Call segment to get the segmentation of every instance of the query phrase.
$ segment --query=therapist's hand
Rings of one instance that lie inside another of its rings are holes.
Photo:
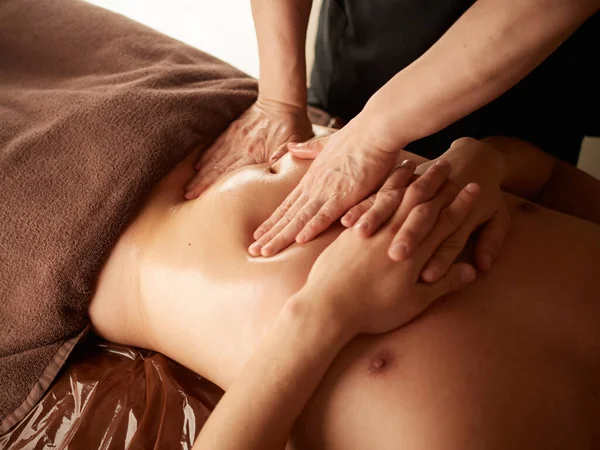
[[[420,282],[420,274],[427,263],[444,241],[459,229],[478,202],[480,188],[473,182],[461,190],[446,182],[451,171],[446,167],[432,166],[423,176],[429,183],[431,196],[424,204],[434,219],[426,238],[416,247],[410,256],[400,261],[395,261],[387,257],[388,248],[392,245],[396,235],[405,222],[404,202],[411,200],[406,195],[390,219],[373,235],[366,237],[355,228],[348,229],[323,251],[314,263],[304,287],[305,298],[316,302],[315,308],[323,308],[323,315],[339,323],[352,334],[365,333],[383,333],[402,326],[420,314],[435,300],[474,281],[476,277],[474,267],[464,263],[453,263],[446,275],[437,282],[429,284]],[[408,187],[415,165],[406,165],[396,169],[392,175],[400,190]]]
[[[465,247],[469,236],[476,232],[477,236],[473,257],[478,270],[489,271],[499,254],[511,224],[510,215],[500,188],[503,170],[502,161],[498,159],[498,153],[486,143],[470,138],[463,138],[454,142],[449,150],[443,156],[454,160],[451,178],[464,185],[469,180],[477,181],[481,189],[480,199],[464,222],[440,246],[424,268],[421,279],[428,282],[434,282],[441,279]],[[436,219],[423,201],[430,193],[424,196],[431,188],[431,182],[425,177],[420,177],[406,190],[399,189],[393,177],[390,177],[379,191],[349,211],[342,219],[342,224],[348,227],[354,226],[368,236],[376,230],[392,215],[393,209],[402,202],[401,208],[405,209],[407,218],[395,237],[388,256],[398,261],[407,258],[428,235]],[[422,173],[436,162],[431,161],[419,166],[417,173]],[[454,189],[460,189],[456,183]]]
[[[296,241],[300,243],[308,242],[325,230],[345,212],[368,196],[373,191],[380,186],[393,169],[397,158],[397,152],[384,149],[367,140],[365,130],[351,122],[341,130],[331,135],[313,140],[305,144],[289,145],[294,151],[295,157],[304,157],[315,160],[298,185],[274,212],[254,233],[255,242],[248,248],[252,256],[272,256]],[[315,146],[320,150],[315,158]],[[302,155],[304,148],[307,155]]]
[[[259,97],[257,101],[226,129],[222,135],[200,157],[195,166],[198,172],[186,187],[185,199],[195,199],[220,176],[244,166],[278,160],[287,150],[286,143],[304,141],[313,136],[312,127],[308,118],[306,108],[266,99]]]

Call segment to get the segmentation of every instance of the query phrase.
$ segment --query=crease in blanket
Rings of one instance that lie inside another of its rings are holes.
[[[77,336],[61,343],[58,348],[54,356],[39,378],[37,383],[33,387],[21,405],[20,405],[10,414],[4,418],[0,428],[0,436],[8,431],[28,414],[28,413],[37,403],[50,386],[76,345],[88,334],[90,327],[86,326],[82,332]]]
[[[98,272],[121,232],[155,184],[193,149],[207,147],[238,116],[256,100],[257,90],[253,79],[213,57],[123,17],[79,0],[6,0],[0,2],[0,246],[0,434],[8,430],[29,411],[49,387],[74,345],[82,339],[89,325],[87,310]]]

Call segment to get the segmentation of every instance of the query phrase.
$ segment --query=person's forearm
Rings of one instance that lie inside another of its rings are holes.
[[[561,161],[557,160],[554,165],[550,178],[541,191],[535,198],[535,202],[541,205],[600,225],[600,181],[586,173],[572,166]]]
[[[253,17],[257,36],[260,66],[259,91],[261,97],[302,107],[306,107],[307,96],[305,51],[306,31],[311,8],[312,0],[251,0]]]
[[[462,138],[454,142],[450,148],[437,159],[429,161],[419,157],[417,174],[422,173],[438,159],[444,159],[450,162],[453,168],[451,178],[458,186],[463,187],[470,182],[488,181],[492,179],[498,180],[501,190],[533,201],[543,189],[550,177],[556,160],[533,145],[519,139],[499,136],[485,138],[480,141],[469,138]],[[402,159],[407,158],[415,160],[415,155],[401,150],[400,155]]]
[[[453,143],[449,149],[438,158],[431,160],[427,160],[412,154],[405,151],[399,152],[402,159],[410,159],[417,162],[418,166],[415,174],[420,175],[438,160],[443,159],[450,162],[452,166],[452,171],[450,178],[459,188],[463,188],[468,184],[472,182],[479,183],[484,183],[491,180],[497,180],[501,188],[503,187],[503,181],[507,179],[508,170],[506,157],[502,153],[488,146],[482,145],[481,142],[471,138],[461,138]]]
[[[272,329],[266,336],[254,355],[219,403],[202,430],[194,446],[194,450],[206,449],[251,450],[284,449],[293,425],[337,354],[352,337],[330,317],[315,309],[320,302],[306,301],[302,297],[311,294],[301,291],[287,303]]]
[[[504,167],[503,179],[501,187],[505,191],[533,201],[545,207],[596,223],[600,225],[600,181],[582,171],[547,154],[533,144],[514,138],[495,136],[482,140],[504,156]]]
[[[373,144],[389,151],[396,151],[413,141],[429,135],[447,126],[493,100],[517,83],[547,57],[599,7],[599,0],[478,0],[425,54],[395,76],[372,97],[357,118],[373,133]]]

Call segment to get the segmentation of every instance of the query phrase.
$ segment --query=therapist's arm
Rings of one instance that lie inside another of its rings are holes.
[[[265,99],[289,104],[306,108],[307,98],[305,48],[306,34],[312,0],[251,0],[253,18],[256,30],[260,63],[259,92],[260,96]]]
[[[573,32],[600,7],[600,0],[478,0],[425,54],[396,75],[373,96],[359,115],[365,130],[371,130],[370,142],[385,150],[399,150],[408,143],[436,132],[491,101],[512,87],[545,59]]]

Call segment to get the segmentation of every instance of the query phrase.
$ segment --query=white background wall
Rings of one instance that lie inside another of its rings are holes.
[[[249,0],[87,0],[92,3],[117,12],[218,57],[253,76],[258,78],[258,56]],[[584,143],[579,166],[600,179],[600,138],[591,139],[587,138]],[[314,40],[318,11],[322,0],[314,0],[307,42],[307,58],[310,67],[314,54]]]

